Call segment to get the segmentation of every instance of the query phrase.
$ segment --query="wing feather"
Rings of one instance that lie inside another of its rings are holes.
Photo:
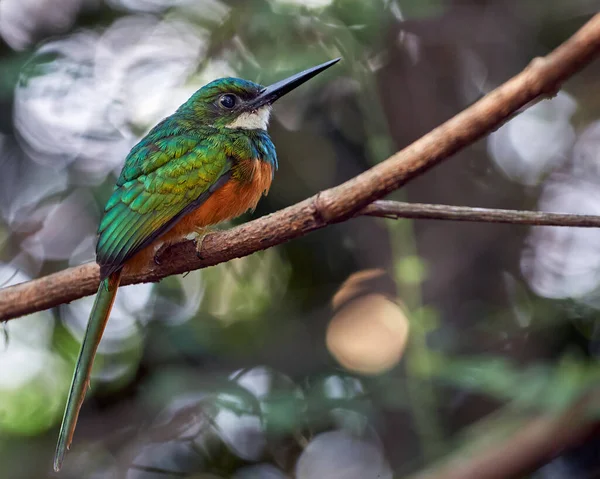
[[[225,148],[213,148],[213,140],[194,138],[186,134],[168,136],[160,138],[154,130],[134,148],[128,156],[118,181],[108,202],[98,230],[99,236],[96,250],[97,260],[101,267],[101,276],[105,277],[121,268],[125,262],[143,248],[170,229],[183,215],[196,208],[230,177],[232,161]]]

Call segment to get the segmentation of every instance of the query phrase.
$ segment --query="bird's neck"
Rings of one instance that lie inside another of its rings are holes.
[[[277,170],[278,164],[275,148],[266,130],[258,129],[251,130],[243,129],[221,129],[219,135],[226,144],[227,149],[231,151],[240,158],[245,159],[256,159],[266,162],[271,166],[273,170]]]

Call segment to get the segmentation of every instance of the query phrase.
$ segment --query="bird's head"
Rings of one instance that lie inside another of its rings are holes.
[[[254,130],[259,129],[266,130],[268,123],[272,104],[284,95],[339,61],[338,58],[299,73],[267,87],[245,80],[237,78],[224,78],[218,79],[206,85],[197,91],[183,107],[191,108],[196,118],[201,120],[207,126],[213,126],[217,128],[245,129]]]

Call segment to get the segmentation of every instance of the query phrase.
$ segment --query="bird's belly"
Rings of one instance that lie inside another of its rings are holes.
[[[200,228],[216,224],[239,216],[250,209],[254,209],[262,196],[267,194],[272,180],[272,169],[268,163],[253,159],[253,173],[250,181],[241,181],[234,179],[230,180],[217,190],[201,205],[180,220],[167,235],[177,238],[184,237]]]

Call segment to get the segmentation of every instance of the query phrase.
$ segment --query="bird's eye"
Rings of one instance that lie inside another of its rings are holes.
[[[226,94],[222,96],[221,96],[219,100],[220,104],[225,108],[230,109],[234,107],[236,103],[236,98],[234,95],[230,94]]]

